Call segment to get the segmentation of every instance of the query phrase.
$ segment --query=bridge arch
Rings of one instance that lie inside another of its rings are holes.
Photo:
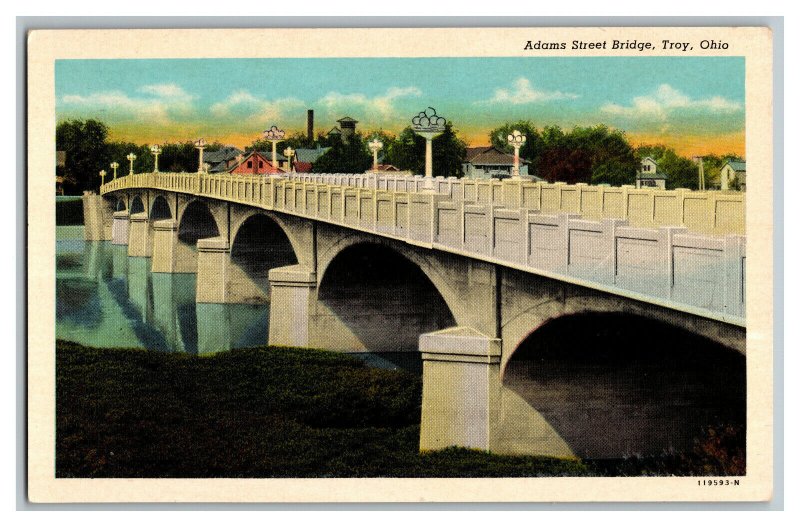
[[[178,219],[178,241],[185,245],[195,246],[198,239],[211,238],[219,236],[221,231],[216,218],[208,204],[202,200],[196,199],[191,201],[183,208]]]
[[[669,453],[689,453],[710,429],[729,434],[743,451],[746,406],[745,357],[736,350],[672,324],[627,312],[575,312],[550,319],[527,335],[506,363],[502,386],[515,392],[540,414],[577,456],[585,458],[619,458],[626,455],[654,456]]]
[[[383,246],[397,253],[400,257],[408,260],[418,267],[442,297],[451,313],[455,315],[457,324],[466,323],[457,318],[461,310],[458,309],[461,298],[447,279],[440,271],[441,267],[424,255],[420,254],[411,247],[383,238],[354,233],[340,238],[333,244],[318,253],[317,269],[318,281],[320,285],[330,265],[341,253],[353,246],[363,244],[378,246]]]
[[[293,246],[283,227],[276,221],[272,215],[256,212],[240,220],[232,233],[232,238],[230,257],[231,266],[228,284],[229,302],[234,303],[264,303],[269,301],[269,289],[268,271],[273,268],[296,264],[298,260]]]
[[[233,244],[241,228],[247,224],[251,224],[254,218],[258,215],[257,221],[265,221],[268,228],[276,228],[280,230],[295,256],[295,263],[300,259],[300,255],[308,251],[304,249],[302,241],[298,239],[295,230],[287,222],[285,218],[270,212],[264,210],[254,209],[250,209],[246,214],[237,214],[232,217],[230,228],[230,237],[233,249]]]
[[[146,210],[143,199],[141,195],[136,195],[131,199],[130,208],[130,214],[135,214],[139,213],[146,212]]]
[[[150,213],[149,218],[151,222],[165,219],[169,219],[173,217],[172,209],[167,199],[162,195],[157,195],[152,201],[150,208]]]
[[[342,244],[337,251],[330,250],[319,268],[317,299],[318,331],[336,341],[331,348],[358,351],[418,351],[419,335],[455,325],[453,313],[440,291],[420,264],[421,260],[386,243],[363,240]]]
[[[126,199],[124,195],[120,196],[115,197],[114,205],[114,210],[115,212],[124,211],[128,209],[127,203]]]

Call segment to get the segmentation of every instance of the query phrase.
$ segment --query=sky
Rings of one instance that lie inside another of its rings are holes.
[[[349,116],[359,121],[358,130],[367,132],[381,129],[397,133],[410,124],[411,118],[429,106],[454,124],[455,129],[472,147],[489,144],[488,132],[508,121],[529,120],[537,126],[558,125],[565,129],[602,124],[625,131],[633,144],[665,143],[684,155],[736,153],[745,156],[744,57],[507,57],[499,58],[400,58],[60,60],[56,62],[56,120],[97,118],[110,127],[110,139],[148,143],[204,138],[244,148],[274,124],[290,133],[306,131],[306,109],[315,109],[315,133],[330,131],[340,117]]]

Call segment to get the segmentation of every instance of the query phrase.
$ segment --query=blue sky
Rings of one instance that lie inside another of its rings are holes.
[[[305,130],[306,108],[314,108],[318,132],[330,129],[337,118],[348,115],[359,120],[359,129],[398,131],[408,124],[412,116],[430,105],[451,121],[471,144],[486,144],[488,131],[508,120],[529,119],[539,126],[553,124],[568,128],[602,123],[626,131],[634,142],[666,142],[681,150],[734,151],[744,154],[744,58],[734,57],[629,57],[556,58],[526,57],[514,58],[203,59],[143,60],[61,60],[56,63],[56,118],[98,118],[110,125],[113,138],[146,142],[204,137],[244,146],[274,123],[289,131]]]

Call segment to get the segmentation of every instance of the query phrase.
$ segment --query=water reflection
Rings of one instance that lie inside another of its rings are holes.
[[[151,260],[147,258],[128,257],[126,246],[113,245],[109,242],[84,242],[82,228],[58,226],[56,253],[56,330],[58,338],[100,347],[133,347],[164,351],[197,354],[213,353],[239,347],[263,345],[267,343],[269,305],[195,304],[196,274],[150,273]]]

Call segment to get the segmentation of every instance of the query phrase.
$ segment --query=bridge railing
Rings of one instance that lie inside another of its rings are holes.
[[[616,218],[627,219],[631,225],[646,227],[683,225],[693,232],[715,234],[745,234],[745,194],[731,191],[694,191],[686,189],[666,190],[654,188],[595,186],[580,183],[575,185],[513,180],[452,178],[434,177],[433,181],[434,191],[456,201],[535,210],[545,213],[576,213],[587,219]],[[371,174],[286,174],[285,179],[295,181],[404,192],[421,192],[427,187],[424,176],[386,173]]]
[[[706,192],[673,191],[517,182],[445,180],[449,187],[442,192],[401,191],[397,185],[404,184],[417,189],[415,178],[383,178],[379,175],[349,174],[311,175],[300,174],[289,177],[237,176],[226,174],[181,174],[157,173],[128,176],[109,182],[100,189],[103,194],[124,189],[147,188],[189,193],[304,217],[554,277],[565,278],[593,287],[600,285],[652,303],[653,299],[707,315],[744,324],[746,240],[740,233],[744,221],[735,214],[745,206],[741,195]]]

